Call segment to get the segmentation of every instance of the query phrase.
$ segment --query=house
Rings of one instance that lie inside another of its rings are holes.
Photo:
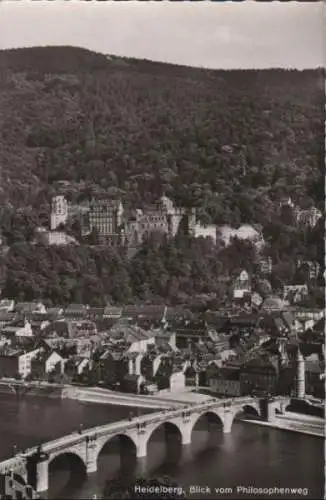
[[[71,337],[73,338],[86,336],[89,337],[97,334],[97,328],[95,322],[87,320],[75,321],[77,320],[71,320],[70,325]]]
[[[278,356],[274,356],[262,351],[262,352],[256,354],[255,357],[244,362],[241,367],[239,376],[240,384],[240,389],[241,395],[249,395],[256,391],[260,392],[274,394],[278,383],[279,373],[279,363]]]
[[[94,363],[94,368],[98,375],[98,379],[102,382],[108,387],[112,389],[116,389],[122,383],[124,376],[128,374],[129,370],[128,359],[123,359],[123,354],[122,352],[106,350],[105,352],[101,354],[98,361]]]
[[[133,351],[143,353],[147,351],[147,346],[151,344],[155,344],[155,337],[151,332],[147,332],[141,328],[133,325],[115,325],[109,330],[110,338],[116,342],[125,343],[128,351],[131,352]]]
[[[210,390],[222,396],[233,397],[237,397],[241,395],[240,387],[239,374],[239,370],[228,369],[227,367],[221,367],[212,371],[208,379]]]
[[[297,269],[302,269],[306,271],[310,279],[315,279],[318,277],[320,270],[320,264],[316,261],[304,261],[298,260],[297,263]]]
[[[80,319],[87,319],[88,315],[89,307],[88,305],[80,304],[70,304],[64,311],[64,317],[67,319],[77,320]]]
[[[323,309],[299,308],[297,307],[293,312],[294,315],[296,319],[301,320],[307,320],[311,319],[317,322],[323,318],[324,318],[325,314],[325,310]]]
[[[284,286],[283,293],[283,300],[286,305],[296,304],[297,303],[303,300],[308,294],[308,288],[306,284],[302,285],[288,285]]]
[[[160,346],[169,345],[175,352],[176,348],[176,332],[167,331],[165,330],[160,329],[152,331],[155,335],[155,345]]]
[[[278,297],[276,296],[270,295],[272,296],[267,297],[263,302],[260,309],[261,312],[266,312],[279,311],[283,309],[284,309],[285,305],[284,301]]]
[[[59,337],[63,338],[64,339],[72,338],[73,335],[72,322],[65,319],[60,319],[52,322],[44,328],[42,330],[42,334],[43,338],[47,338],[53,336],[53,334],[55,334]]]
[[[141,375],[134,374],[130,375],[128,374],[126,375],[125,375],[122,381],[121,388],[123,392],[125,392],[139,394],[142,392],[142,388],[145,386],[146,382],[143,376]]]
[[[101,307],[97,306],[99,307],[90,307],[88,311],[88,319],[94,321],[102,319],[104,314],[105,308],[106,307]]]
[[[32,363],[32,359],[38,355],[40,349],[39,348],[29,351],[25,351],[21,348],[15,348],[6,346],[2,348],[0,355],[0,372],[3,377],[16,378],[18,375],[24,379],[31,373]]]
[[[64,308],[62,307],[52,307],[47,309],[47,313],[49,318],[53,320],[60,318],[63,314],[64,312]]]
[[[45,350],[39,350],[38,354],[32,359],[31,366],[31,371],[32,375],[38,378],[42,378],[46,374],[55,372],[59,374],[64,374],[65,360],[56,351],[48,352],[44,349]]]
[[[181,371],[177,370],[173,370],[170,376],[169,383],[169,388],[171,392],[178,391],[184,389],[186,384],[186,379],[185,374]]]
[[[26,314],[35,313],[45,314],[46,313],[46,309],[45,305],[41,302],[18,302],[15,306],[15,311],[22,315]]]
[[[4,299],[0,300],[0,313],[3,312],[13,312],[15,307],[15,301],[10,299]]]
[[[259,263],[262,274],[268,275],[271,274],[273,265],[271,257],[267,257],[266,259],[261,259]]]
[[[28,321],[24,320],[18,320],[2,328],[2,334],[16,344],[20,342],[21,339],[22,343],[25,337],[34,338],[33,331],[31,325]]]
[[[0,311],[0,330],[14,322],[14,321],[17,317],[16,313],[14,312],[4,311]]]
[[[193,320],[191,321],[187,320],[179,323],[171,328],[172,331],[175,331],[176,335],[176,344],[177,348],[183,348],[188,347],[189,344],[194,343],[198,343],[199,340],[207,337],[207,331],[208,329],[205,321],[201,320]]]
[[[159,368],[162,359],[164,355],[159,353],[158,353],[156,349],[152,350],[148,350],[148,352],[142,357],[141,362],[141,374],[145,377],[146,381],[151,380],[155,377]]]
[[[236,299],[242,298],[247,294],[251,294],[251,281],[248,273],[246,270],[242,270],[238,277],[234,280],[233,285],[233,298]]]
[[[167,307],[164,305],[128,305],[122,308],[122,317],[128,318],[129,322],[140,325],[144,328],[158,327],[164,323],[166,314]]]
[[[106,305],[104,309],[103,316],[104,319],[112,319],[117,320],[121,318],[122,314],[122,308],[120,307],[115,307],[110,305]]]
[[[321,398],[325,398],[325,388],[324,384],[323,375],[325,373],[325,369],[318,354],[313,353],[305,358],[305,374],[306,394]]]

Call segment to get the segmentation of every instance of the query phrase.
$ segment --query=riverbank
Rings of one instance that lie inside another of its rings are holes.
[[[268,422],[259,420],[249,419],[243,419],[242,422],[252,424],[259,425],[276,429],[280,430],[289,431],[312,436],[320,437],[325,438],[325,431],[324,429],[325,423],[324,419],[308,415],[289,412],[287,412],[283,415],[277,415],[274,422]]]
[[[25,383],[21,381],[13,381],[8,379],[0,381],[0,394],[7,395],[16,395],[19,397],[45,397],[53,399],[68,399],[77,400],[81,402],[108,405],[108,404],[122,406],[126,406],[153,409],[166,409],[182,407],[186,403],[177,395],[174,397],[173,393],[166,394],[163,398],[158,395],[141,395],[118,392],[103,388],[95,387],[86,387],[70,385],[51,384],[46,382],[31,382]]]

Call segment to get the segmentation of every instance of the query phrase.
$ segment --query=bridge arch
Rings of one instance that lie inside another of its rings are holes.
[[[182,452],[182,444],[187,438],[187,430],[178,419],[174,420],[176,421],[170,420],[164,421],[159,423],[152,428],[148,434],[145,442],[143,452],[146,452],[147,460],[147,464],[151,464],[152,469],[164,464],[175,464],[179,462]]]
[[[59,490],[74,488],[75,485],[86,479],[87,475],[87,467],[83,456],[74,450],[68,451],[59,452],[54,455],[50,455],[48,466],[48,478],[49,490],[55,493]],[[60,477],[60,481],[58,481],[58,477]]]
[[[107,472],[110,471],[111,478],[122,475],[125,479],[128,475],[132,475],[135,470],[137,461],[137,445],[133,436],[128,433],[121,432],[110,436],[106,438],[101,442],[96,455],[97,470],[100,477],[107,478]]]
[[[232,420],[231,425],[233,425],[234,420],[236,420],[240,417],[250,418],[261,419],[262,415],[262,410],[260,406],[259,402],[251,401],[250,402],[244,403],[233,410],[232,415]]]
[[[195,414],[192,420],[190,430],[190,440],[193,450],[198,451],[203,449],[207,449],[207,445],[215,446],[216,444],[220,442],[225,423],[221,410],[209,409],[199,414]]]

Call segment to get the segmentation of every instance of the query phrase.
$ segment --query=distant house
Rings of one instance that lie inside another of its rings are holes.
[[[305,358],[305,376],[306,392],[308,395],[312,395],[321,398],[325,398],[325,387],[323,377],[325,371],[324,367],[321,362],[320,356],[316,353],[312,353],[311,355]]]
[[[164,305],[128,305],[122,308],[122,316],[128,319],[131,323],[140,324],[144,328],[148,327],[152,327],[159,326],[164,323],[167,307]]]
[[[123,379],[121,387],[122,391],[130,393],[140,394],[142,391],[142,389],[146,383],[146,381],[142,375],[133,374],[129,375],[128,373]]]
[[[3,312],[10,312],[14,311],[15,305],[15,301],[10,299],[3,299],[1,300],[0,301],[0,313]]]
[[[155,330],[153,333],[155,334],[155,342],[157,346],[163,346],[167,344],[168,345],[174,350],[176,350],[176,332],[171,332],[160,329],[159,330]]]
[[[64,317],[68,319],[76,319],[74,320],[81,319],[87,319],[89,307],[88,305],[80,304],[70,304],[64,311]]]
[[[186,384],[185,383],[186,379],[185,374],[181,371],[173,371],[170,376],[169,385],[170,392],[177,391],[184,389]]]
[[[50,318],[54,320],[62,316],[64,311],[64,308],[60,307],[52,307],[47,309],[47,313]]]
[[[39,352],[39,348],[27,351],[21,348],[3,347],[0,356],[0,371],[2,375],[10,378],[14,378],[19,375],[24,379],[31,373],[32,363],[32,359],[37,356]]]
[[[5,327],[11,324],[17,317],[16,313],[14,312],[0,311],[0,330],[1,330]]]
[[[108,305],[104,307],[103,318],[108,319],[120,319],[120,318],[122,314],[122,308],[120,307],[116,307],[109,305]]]
[[[227,375],[223,375],[223,370],[221,373],[216,375],[209,380],[209,386],[212,391],[222,396],[229,397],[238,397],[241,395],[240,388],[240,380],[232,380],[224,377]]]
[[[45,305],[41,302],[18,302],[15,306],[15,311],[21,314],[22,315],[32,313],[39,313],[43,314],[47,313]]]
[[[242,270],[238,277],[234,280],[233,285],[233,298],[236,299],[242,298],[247,294],[251,294],[251,281],[248,273],[246,270]]]
[[[110,330],[110,337],[113,341],[118,342],[125,342],[128,351],[133,353],[133,351],[142,353],[146,352],[148,345],[155,343],[155,337],[151,332],[147,332],[139,327],[132,325],[120,326],[122,325],[114,325]]]
[[[14,343],[19,343],[21,338],[22,339],[26,337],[32,338],[34,337],[32,328],[30,323],[26,320],[20,320],[12,323],[2,328],[2,334],[9,339]]]
[[[60,319],[62,320],[57,320],[52,322],[43,329],[42,334],[43,338],[50,337],[55,333],[58,337],[64,338],[69,339],[67,338],[72,338],[73,334],[72,325],[71,321],[67,321],[66,319]]]
[[[274,394],[277,387],[279,375],[279,362],[277,356],[270,356],[263,353],[247,361],[241,366],[239,379],[240,381],[240,387],[241,395],[245,395],[250,394],[254,391],[258,391],[260,392]]]
[[[283,300],[276,296],[268,296],[263,302],[260,310],[265,312],[280,311],[280,310],[284,309],[285,305]]]
[[[288,286],[284,286],[283,293],[283,300],[287,305],[290,304],[295,304],[303,300],[308,294],[308,289],[307,285],[286,285]]]
[[[32,375],[40,378],[46,374],[50,373],[55,372],[59,374],[63,374],[64,372],[65,361],[56,351],[48,352],[44,350],[40,350],[36,356],[32,359],[31,366],[31,371]]]
[[[120,386],[123,380],[124,376],[128,374],[128,359],[124,360],[122,353],[106,350],[100,357],[94,366],[94,368],[97,372],[99,380],[112,389],[116,388],[118,385]]]

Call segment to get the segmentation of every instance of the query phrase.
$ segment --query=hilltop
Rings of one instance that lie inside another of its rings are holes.
[[[322,174],[323,170],[323,70],[295,71],[272,70],[232,71],[207,70],[104,55],[73,47],[37,47],[0,51],[0,130],[1,202],[6,205],[39,207],[46,204],[58,180],[70,181],[73,195],[84,196],[102,188],[113,195],[121,195],[127,204],[133,205],[151,201],[164,192],[180,205],[196,205],[203,220],[219,223],[263,222],[280,196],[291,196],[297,202],[309,203],[310,197],[323,204]]]

